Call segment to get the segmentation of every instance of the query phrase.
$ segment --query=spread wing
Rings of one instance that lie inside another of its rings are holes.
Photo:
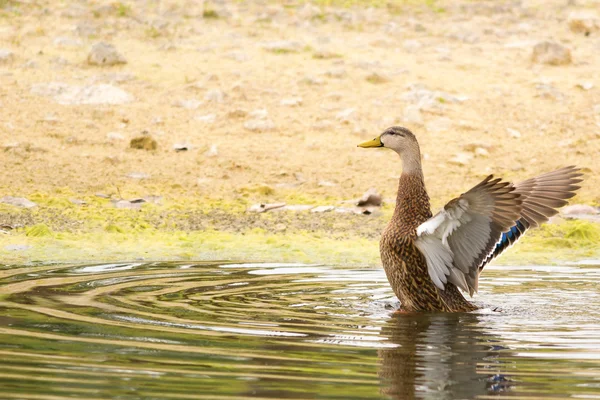
[[[575,192],[581,187],[576,184],[582,182],[582,174],[579,169],[574,166],[570,166],[537,176],[515,185],[515,193],[520,194],[523,201],[521,217],[511,229],[503,234],[493,250],[479,267],[479,271],[492,260],[519,240],[527,230],[539,226],[557,213],[559,208],[567,204],[569,199],[575,196]]]
[[[429,274],[435,285],[443,290],[448,280],[460,288],[471,293],[477,290],[479,265],[491,252],[503,233],[508,231],[520,217],[522,206],[521,194],[515,193],[514,186],[490,175],[472,189],[446,204],[442,210],[417,228],[417,237],[415,244],[425,256]]]
[[[436,286],[443,290],[446,283],[450,282],[472,295],[478,288],[478,276],[482,268],[490,261],[519,239],[525,231],[546,221],[557,212],[556,208],[563,206],[579,187],[575,185],[581,181],[579,170],[574,167],[567,167],[514,185],[489,176],[472,189],[446,204],[443,210],[422,224],[417,229],[416,245],[426,258],[429,275]]]

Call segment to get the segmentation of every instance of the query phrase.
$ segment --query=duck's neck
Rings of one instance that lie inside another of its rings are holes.
[[[417,227],[432,216],[430,208],[429,196],[426,191],[420,160],[418,159],[403,156],[403,171],[399,181],[399,185],[395,209],[392,219],[392,223],[399,227],[406,234],[414,235]]]

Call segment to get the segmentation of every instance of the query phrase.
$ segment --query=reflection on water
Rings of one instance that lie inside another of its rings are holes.
[[[459,314],[405,314],[395,315],[388,319],[382,329],[382,334],[398,347],[379,350],[379,357],[381,365],[379,374],[384,388],[381,392],[394,399],[413,399],[420,398],[443,399],[471,399],[483,395],[506,391],[511,388],[511,379],[499,372],[503,370],[498,359],[501,350],[505,349],[494,335],[485,332],[479,316],[470,312]]]
[[[600,265],[589,262],[557,267],[496,267],[485,271],[478,302],[503,307],[502,313],[485,310],[467,314],[395,314],[389,305],[395,301],[382,270],[294,264],[244,264],[123,263],[102,265],[21,267],[0,268],[0,383],[3,398],[42,399],[72,398],[171,399],[314,398],[337,399],[464,399],[497,397],[526,398],[600,398]]]

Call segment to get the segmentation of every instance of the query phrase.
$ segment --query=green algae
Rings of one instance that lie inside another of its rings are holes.
[[[25,236],[30,237],[42,237],[51,236],[54,234],[53,233],[47,225],[43,224],[38,224],[25,228]]]

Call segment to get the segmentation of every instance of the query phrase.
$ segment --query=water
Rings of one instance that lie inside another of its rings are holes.
[[[600,265],[487,267],[480,285],[479,304],[503,307],[501,313],[484,310],[467,314],[395,315],[390,305],[397,306],[382,269],[349,269],[324,265],[242,264],[123,263],[106,265],[15,267],[0,270],[0,397],[10,399],[246,399],[382,399],[563,398],[600,399]]]

